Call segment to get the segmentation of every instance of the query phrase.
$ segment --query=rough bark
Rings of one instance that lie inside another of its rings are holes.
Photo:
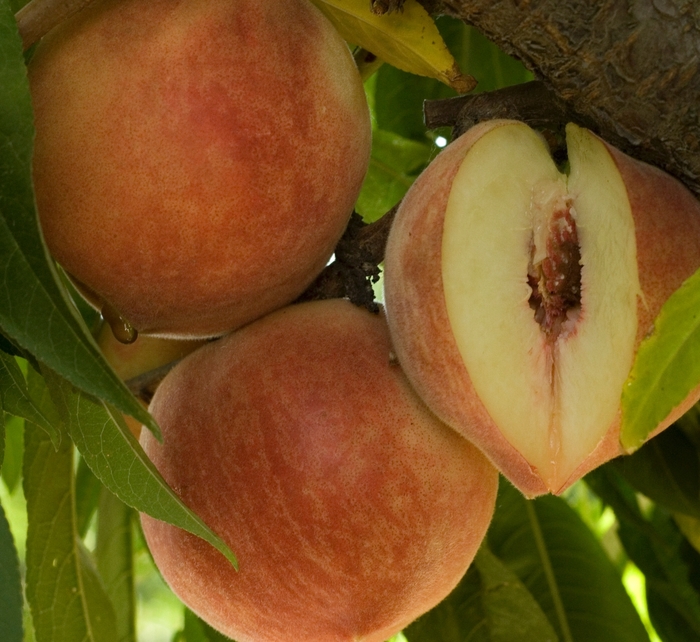
[[[700,196],[700,4],[687,0],[494,0],[429,0],[423,4],[434,13],[447,13],[473,25],[504,50],[519,59],[586,121],[592,123],[602,136],[631,155],[661,167],[675,175]]]

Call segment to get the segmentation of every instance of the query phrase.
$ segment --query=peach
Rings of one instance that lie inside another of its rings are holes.
[[[176,594],[206,622],[239,642],[299,642],[384,641],[445,597],[466,571],[491,520],[497,488],[497,471],[476,448],[432,415],[409,386],[399,366],[390,359],[391,348],[384,318],[340,300],[304,303],[284,308],[192,353],[171,371],[155,393],[150,409],[164,433],[162,445],[144,430],[140,442],[171,488],[236,552],[240,569],[237,573],[212,546],[178,528],[142,515],[144,533],[157,566]]]
[[[625,451],[620,442],[620,397],[641,340],[653,329],[654,319],[665,301],[700,265],[700,204],[679,182],[659,170],[624,155],[588,131],[571,124],[567,127],[568,171],[563,174],[554,163],[544,139],[521,122],[497,120],[478,124],[445,149],[414,184],[399,209],[387,244],[385,284],[387,315],[398,359],[418,393],[439,417],[475,443],[520,490],[531,497],[548,491],[559,493],[592,468]],[[697,389],[656,428],[661,431],[700,397]]]
[[[348,221],[368,165],[371,142],[369,115],[362,83],[347,46],[324,16],[306,0],[191,0],[185,3],[160,0],[98,0],[45,36],[30,63],[29,74],[36,124],[36,139],[33,169],[38,210],[48,249],[97,307],[110,306],[140,332],[173,337],[206,337],[220,335],[296,298],[324,267]]]

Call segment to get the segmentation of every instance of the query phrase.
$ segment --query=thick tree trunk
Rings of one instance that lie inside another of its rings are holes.
[[[587,122],[594,122],[603,137],[632,155],[661,167],[678,177],[700,196],[700,4],[691,0],[504,0],[429,0],[423,4],[433,13],[444,13],[457,17],[474,26],[508,53],[518,58]]]

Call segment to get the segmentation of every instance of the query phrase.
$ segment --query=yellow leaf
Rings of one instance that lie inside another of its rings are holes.
[[[372,13],[369,0],[312,0],[348,42],[359,45],[393,66],[408,72],[437,79],[461,93],[471,91],[477,84],[473,77],[462,74],[442,38],[432,18],[417,0],[407,0],[402,11],[379,15]]]

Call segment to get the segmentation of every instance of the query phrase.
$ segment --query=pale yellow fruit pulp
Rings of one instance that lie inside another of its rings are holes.
[[[566,128],[570,170],[567,176],[558,170],[543,139],[524,124],[513,123],[490,130],[472,146],[463,161],[452,185],[445,216],[442,247],[442,270],[446,308],[455,340],[477,394],[508,442],[521,453],[551,489],[557,491],[603,438],[619,411],[621,390],[632,365],[637,328],[637,299],[640,293],[633,217],[623,180],[605,145],[586,130],[570,125]],[[527,278],[530,261],[543,259],[550,219],[560,209],[568,207],[576,224],[581,256],[581,306],[571,313],[556,341],[548,341],[529,304],[532,291]]]

